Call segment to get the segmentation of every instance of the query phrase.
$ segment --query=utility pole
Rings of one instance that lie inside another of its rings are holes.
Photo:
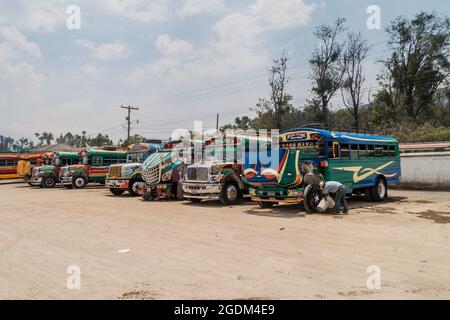
[[[121,108],[123,109],[127,109],[128,111],[128,116],[126,118],[128,124],[127,133],[127,140],[129,143],[130,138],[131,124],[131,111],[139,110],[139,108],[130,106],[126,107],[122,105]]]
[[[219,128],[219,113],[217,113],[216,124],[216,129],[218,132]]]

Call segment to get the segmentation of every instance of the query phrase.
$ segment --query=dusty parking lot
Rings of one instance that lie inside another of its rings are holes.
[[[0,190],[0,299],[7,299],[205,299],[314,299],[403,298],[450,299],[450,192],[390,191],[390,201],[380,204],[367,203],[359,199],[350,199],[351,211],[350,216],[306,215],[300,206],[287,206],[261,210],[251,201],[236,207],[223,207],[214,202],[193,205],[187,202],[144,202],[140,198],[114,197],[102,188],[90,188],[83,190],[48,189],[30,188],[24,184],[2,184]],[[69,266],[79,266],[81,273],[81,288],[73,291],[67,288],[68,271]],[[366,283],[371,274],[366,272],[369,266],[377,266],[381,272],[381,290],[368,290]]]

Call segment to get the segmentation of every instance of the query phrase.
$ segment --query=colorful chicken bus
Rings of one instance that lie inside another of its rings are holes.
[[[115,164],[110,166],[108,174],[106,178],[106,188],[108,188],[113,195],[120,195],[127,191],[128,191],[130,195],[137,196],[138,192],[137,188],[139,183],[143,183],[142,174],[142,164],[150,155],[163,149],[163,145],[154,143],[139,143],[128,146],[127,150],[128,154],[126,164]]]
[[[248,190],[242,179],[242,149],[246,144],[248,137],[234,135],[230,136],[218,137],[205,144],[202,161],[191,165],[187,167],[183,180],[182,186],[183,190],[183,197],[193,202],[200,202],[203,200],[220,200],[223,205],[233,205],[238,203],[248,194]]]
[[[322,196],[320,188],[317,184],[306,185],[302,173],[302,167],[305,163],[314,167],[314,172],[323,176],[325,181],[337,181],[344,184],[349,194],[353,193],[364,194],[369,201],[381,201],[387,197],[388,184],[395,184],[400,182],[401,170],[400,163],[399,144],[394,138],[379,136],[334,132],[312,128],[297,128],[281,133],[279,149],[270,149],[270,153],[278,152],[278,161],[264,165],[258,160],[249,162],[249,158],[258,159],[259,155],[245,156],[244,165],[244,180],[250,187],[250,194],[253,200],[258,202],[260,206],[266,208],[278,203],[298,203],[303,202],[307,211],[312,212],[316,211]]]
[[[17,174],[17,164],[21,157],[21,155],[17,154],[0,154],[0,180],[3,179],[17,179],[21,177]]]
[[[43,188],[54,188],[56,184],[60,183],[60,178],[61,168],[72,165],[80,163],[80,155],[75,152],[56,152],[52,154],[44,154],[42,158],[39,162],[41,164],[33,167],[31,172],[31,176],[28,182],[31,186],[39,186]]]
[[[84,149],[78,153],[81,159],[80,164],[62,167],[60,177],[61,182],[68,190],[73,188],[80,189],[88,185],[88,183],[94,183],[105,184],[110,165],[124,163],[127,161],[127,151],[111,151],[92,149]]]
[[[157,199],[183,199],[181,186],[182,184],[181,178],[183,175],[187,166],[194,161],[196,151],[201,157],[204,144],[202,140],[196,140],[192,141],[187,139],[182,141],[172,141],[164,145],[163,150],[153,154],[148,157],[143,164],[142,178],[145,182],[138,185],[139,193],[143,195],[144,200],[149,201]]]
[[[24,181],[30,184],[30,180],[32,176],[33,170],[34,167],[46,164],[50,164],[50,162],[53,157],[53,151],[48,153],[44,153],[27,155],[21,157],[21,158],[18,162],[17,169],[17,173]]]

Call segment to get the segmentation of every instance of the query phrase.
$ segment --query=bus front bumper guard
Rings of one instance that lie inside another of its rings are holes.
[[[33,177],[33,176],[27,181],[30,185],[35,186],[40,186],[42,182],[43,177]]]
[[[128,189],[130,180],[122,179],[107,179],[105,182],[105,184],[106,188],[113,189],[129,190]]]
[[[215,200],[219,199],[222,188],[221,184],[203,184],[189,183],[183,182],[183,197],[189,199]]]
[[[65,176],[61,176],[61,183],[64,185],[72,185],[72,180],[73,176],[71,175],[63,175]]]

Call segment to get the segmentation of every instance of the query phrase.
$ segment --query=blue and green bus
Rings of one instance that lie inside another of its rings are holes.
[[[314,168],[314,173],[322,175],[325,181],[338,181],[345,185],[348,193],[364,194],[369,201],[381,201],[387,197],[388,185],[399,183],[401,174],[399,144],[397,140],[391,137],[335,132],[313,128],[296,128],[285,131],[280,134],[279,147],[268,151],[270,158],[278,154],[277,161],[272,160],[267,164],[261,163],[260,151],[251,151],[244,156],[244,181],[250,188],[250,194],[253,200],[258,202],[260,206],[266,208],[278,203],[297,203],[304,202],[307,211],[315,211],[321,199],[321,192],[318,186],[307,185],[303,178],[302,165],[307,163]]]

